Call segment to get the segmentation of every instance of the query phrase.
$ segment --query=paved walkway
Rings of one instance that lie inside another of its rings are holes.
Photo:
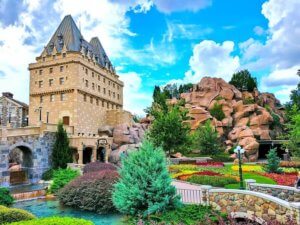
[[[201,204],[202,202],[202,195],[201,186],[197,185],[195,185],[184,182],[177,181],[173,180],[172,183],[176,188],[177,190],[177,194],[181,197],[181,201],[186,204]]]
[[[174,180],[172,181],[172,185],[176,187],[176,189],[180,189],[195,190],[201,190],[201,186],[197,185],[190,184],[186,182],[182,182]]]

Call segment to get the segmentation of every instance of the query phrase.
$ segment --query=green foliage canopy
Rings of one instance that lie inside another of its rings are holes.
[[[3,187],[0,187],[0,205],[6,206],[10,206],[14,203],[14,199],[11,195],[8,189]]]
[[[217,103],[217,101],[210,110],[209,109],[210,114],[214,117],[219,121],[223,120],[225,117],[225,115],[222,109],[222,105]]]
[[[238,89],[242,91],[248,91],[252,92],[257,86],[257,82],[256,78],[253,78],[248,70],[243,70],[236,73],[234,73],[229,83],[233,85]]]

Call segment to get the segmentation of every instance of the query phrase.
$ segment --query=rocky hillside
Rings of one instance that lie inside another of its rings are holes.
[[[220,78],[216,78],[204,77],[198,84],[194,85],[193,89],[188,93],[181,94],[180,98],[185,100],[185,106],[189,111],[189,116],[191,119],[187,121],[193,130],[197,128],[201,124],[210,119],[227,146],[227,150],[238,144],[242,146],[246,151],[247,160],[252,161],[256,161],[258,157],[258,152],[259,144],[256,140],[268,140],[273,139],[281,133],[281,129],[280,125],[284,122],[283,118],[284,114],[279,102],[272,93],[260,93],[256,90],[250,93],[246,91],[242,92],[237,89]],[[216,116],[213,112],[218,108],[222,110],[221,116]]]

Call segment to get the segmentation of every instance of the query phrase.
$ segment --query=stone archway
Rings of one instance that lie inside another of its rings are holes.
[[[100,146],[97,150],[97,153],[96,160],[101,162],[105,162],[106,154],[106,148],[104,146]]]
[[[8,165],[9,179],[9,183],[12,185],[27,183],[33,176],[34,170],[33,172],[34,162],[33,152],[31,146],[26,143],[17,143],[17,144],[10,146],[8,156]]]
[[[83,164],[86,164],[92,162],[93,148],[91,147],[85,147],[83,150]]]

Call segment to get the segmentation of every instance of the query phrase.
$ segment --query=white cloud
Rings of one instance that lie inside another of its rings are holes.
[[[181,11],[189,11],[196,12],[211,5],[212,4],[212,0],[183,0],[185,1],[179,0],[152,0],[153,2],[156,6],[159,11],[165,13],[169,13]]]
[[[265,34],[265,30],[260,26],[255,26],[253,29],[254,33],[259,36],[264,35]]]
[[[129,110],[134,113],[140,115],[144,115],[145,113],[143,110],[150,105],[152,100],[151,95],[148,95],[143,92],[143,88],[142,79],[140,75],[135,72],[125,72],[127,73],[117,72],[120,76],[120,80],[121,80],[126,84],[124,88],[124,108],[125,110]]]
[[[177,22],[172,21],[168,21],[167,24],[167,31],[165,35],[164,34],[164,39],[170,42],[174,40],[175,39],[184,39],[193,40],[202,38],[202,39],[207,35],[213,32],[213,29],[208,27],[204,28],[203,26],[196,24],[185,24]]]
[[[190,69],[186,72],[184,77],[183,82],[189,82],[196,83],[200,81],[204,76],[220,77],[227,81],[231,78],[232,74],[237,71],[240,66],[239,60],[239,56],[232,56],[234,48],[234,43],[231,41],[226,41],[220,44],[210,40],[205,40],[194,46],[193,53],[189,61]]]

